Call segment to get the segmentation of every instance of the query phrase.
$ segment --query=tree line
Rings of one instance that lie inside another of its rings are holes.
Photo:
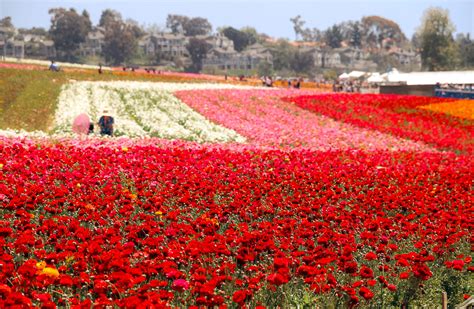
[[[469,34],[459,34],[454,38],[455,27],[449,17],[449,11],[439,8],[430,8],[425,11],[418,29],[411,39],[407,39],[397,22],[378,16],[367,16],[358,21],[348,21],[336,24],[325,30],[307,27],[305,22],[300,15],[290,19],[295,35],[295,41],[306,42],[317,42],[321,48],[332,49],[347,46],[367,50],[375,54],[397,47],[419,51],[421,55],[423,70],[444,70],[474,68],[474,43]],[[303,73],[313,71],[314,61],[313,56],[294,45],[287,38],[270,42],[270,37],[251,27],[237,29],[233,27],[223,27],[216,30],[233,41],[235,50],[239,52],[252,44],[261,43],[270,49],[273,57],[273,69],[277,71],[288,71]],[[78,51],[81,43],[85,43],[87,35],[93,28],[89,13],[85,10],[80,13],[74,9],[53,8],[48,11],[51,16],[51,25],[48,31],[40,28],[35,28],[28,30],[40,34],[47,34],[54,42],[59,60],[78,61]],[[118,65],[132,60],[137,52],[138,40],[148,32],[133,19],[124,20],[119,12],[108,8],[102,12],[98,26],[104,29],[103,57],[108,64]],[[210,48],[206,41],[195,36],[210,35],[213,29],[211,24],[206,18],[169,14],[166,20],[166,27],[172,34],[181,34],[190,38],[187,47],[192,63],[188,69],[198,72],[201,68],[200,64]],[[7,27],[13,26],[9,17],[0,20],[0,26]],[[150,63],[158,63],[160,55]]]

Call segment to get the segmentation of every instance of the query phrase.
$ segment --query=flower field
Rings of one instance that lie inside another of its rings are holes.
[[[310,91],[274,90],[225,85],[86,81],[65,84],[59,94],[52,124],[54,136],[15,135],[11,132],[0,132],[0,307],[22,306],[87,308],[94,307],[271,307],[359,308],[439,307],[441,291],[446,292],[451,306],[473,294],[472,263],[474,215],[472,139],[473,120],[419,108],[431,104],[448,104],[453,101],[414,97],[320,94]],[[70,123],[76,114],[86,112],[95,120],[105,107],[113,112],[119,137],[109,138],[91,137],[79,139],[70,136]]]

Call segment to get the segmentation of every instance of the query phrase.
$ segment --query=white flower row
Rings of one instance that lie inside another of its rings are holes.
[[[75,117],[82,113],[87,113],[95,124],[105,109],[115,119],[114,132],[115,136],[143,137],[147,136],[171,139],[181,139],[202,142],[225,142],[230,141],[245,142],[245,138],[241,136],[234,131],[212,123],[200,114],[196,112],[173,95],[171,91],[196,89],[237,88],[233,85],[205,84],[142,83],[138,82],[76,82],[64,86],[59,97],[58,106],[56,111],[54,133],[68,133],[72,131],[72,123]]]
[[[51,61],[44,60],[30,59],[13,58],[9,57],[5,57],[4,60],[5,62],[18,63],[31,64],[35,65],[39,65],[47,67],[51,64]],[[80,64],[75,63],[59,62],[54,62],[60,67],[66,67],[84,69],[98,69],[99,67],[98,65],[94,65]],[[103,71],[104,70],[112,70],[110,67],[102,66]]]

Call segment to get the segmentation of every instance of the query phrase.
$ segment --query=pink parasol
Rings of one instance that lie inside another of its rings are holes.
[[[81,135],[82,134],[87,135],[89,130],[90,120],[87,114],[83,113],[79,115],[74,119],[72,127],[73,132],[74,132]]]

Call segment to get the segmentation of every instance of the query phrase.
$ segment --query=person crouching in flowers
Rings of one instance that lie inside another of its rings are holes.
[[[98,124],[100,128],[100,134],[103,135],[107,135],[111,136],[113,135],[113,131],[114,119],[112,116],[108,115],[108,111],[106,110],[103,111],[103,116],[100,117]]]

